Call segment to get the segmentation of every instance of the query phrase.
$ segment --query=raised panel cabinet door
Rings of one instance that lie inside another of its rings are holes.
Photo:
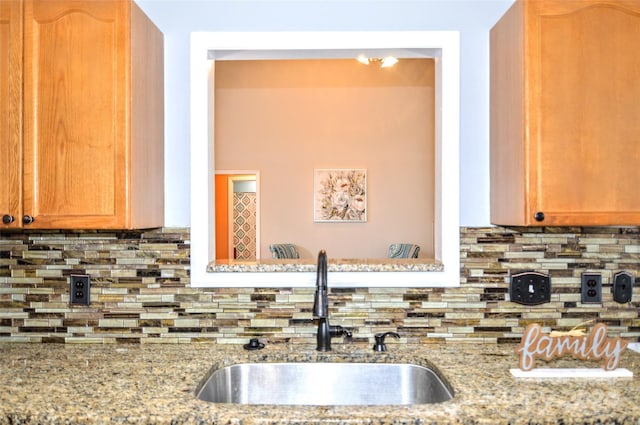
[[[24,61],[25,77],[24,86],[24,214],[33,216],[33,228],[83,228],[126,227],[129,138],[129,39],[130,3],[126,1],[58,0],[25,0]]]
[[[640,159],[640,57],[640,3],[636,0],[517,0],[491,30],[491,192],[491,222],[500,225],[567,226],[640,225],[640,198],[636,193],[640,183],[640,168],[635,165]]]
[[[0,5],[0,228],[20,226],[22,180],[21,169],[22,131],[22,2],[18,0],[1,0]]]
[[[640,223],[640,167],[636,166],[640,158],[640,36],[640,2],[573,1],[551,2],[529,2],[530,14],[528,67],[531,71],[531,104],[530,185],[531,194],[529,216],[533,218],[538,211],[544,213],[543,225],[628,225]]]

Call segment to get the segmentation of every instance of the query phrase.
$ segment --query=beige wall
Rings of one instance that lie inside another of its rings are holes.
[[[401,60],[395,67],[383,69],[374,64],[368,66],[349,60],[332,60],[221,61],[215,64],[215,166],[217,170],[260,170],[261,257],[269,257],[268,244],[275,242],[289,242],[299,245],[303,257],[315,257],[319,249],[326,249],[330,258],[385,258],[389,243],[396,242],[419,243],[422,248],[421,256],[433,257],[434,129],[434,65],[432,59]],[[367,168],[368,198],[367,223],[313,223],[313,171],[318,168]]]

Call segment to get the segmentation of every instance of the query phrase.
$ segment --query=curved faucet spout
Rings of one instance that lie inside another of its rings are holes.
[[[328,294],[327,271],[327,256],[325,250],[320,250],[318,257],[316,283],[316,290],[314,298],[313,315],[318,321],[317,338],[317,351],[331,351],[331,338],[341,336],[352,337],[351,332],[341,326],[331,326],[329,322],[328,311]]]
[[[317,269],[316,286],[321,287],[325,289],[327,288],[327,256],[325,250],[321,250],[318,255]]]
[[[320,250],[318,257],[316,283],[316,291],[314,299],[313,314],[315,318],[326,318],[328,315],[328,295],[327,272],[327,259],[325,250]]]

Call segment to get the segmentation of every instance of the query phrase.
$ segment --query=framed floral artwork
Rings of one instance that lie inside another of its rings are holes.
[[[366,169],[314,169],[314,222],[367,222],[367,174]]]

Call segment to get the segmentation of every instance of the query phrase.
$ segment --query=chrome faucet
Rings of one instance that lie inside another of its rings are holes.
[[[331,337],[344,336],[351,337],[352,333],[341,326],[333,326],[329,325],[328,308],[327,264],[326,251],[321,249],[318,256],[316,284],[316,290],[314,299],[313,316],[318,320],[317,339],[317,351],[331,351]]]

